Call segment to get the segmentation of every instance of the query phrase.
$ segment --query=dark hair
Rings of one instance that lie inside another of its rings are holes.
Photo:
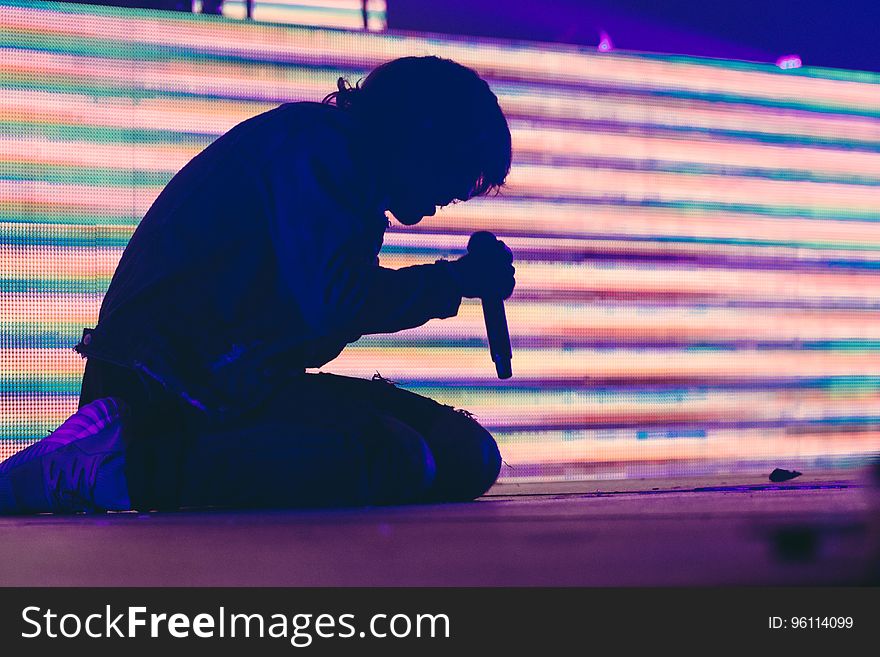
[[[322,101],[366,118],[371,125],[381,123],[402,142],[428,138],[431,150],[444,158],[446,162],[463,171],[472,183],[463,200],[496,191],[503,185],[511,167],[511,139],[509,127],[496,97],[487,84],[474,70],[447,59],[434,56],[399,58],[380,65],[354,86],[343,78],[338,79],[337,90],[327,95]]]

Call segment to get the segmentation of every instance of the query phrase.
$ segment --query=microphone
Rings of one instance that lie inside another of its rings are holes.
[[[499,299],[482,299],[482,306],[491,356],[496,368],[498,379],[506,379],[512,376],[511,362],[512,352],[508,328],[503,301]],[[475,253],[485,249],[495,243],[498,239],[489,231],[479,231],[472,234],[467,245],[467,253]]]

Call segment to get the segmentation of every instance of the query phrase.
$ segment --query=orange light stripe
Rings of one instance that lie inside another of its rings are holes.
[[[600,131],[551,129],[533,125],[527,121],[511,121],[511,128],[514,152],[521,156],[530,152],[542,157],[560,155],[599,158],[614,158],[635,162],[643,160],[694,164],[698,165],[733,166],[749,168],[806,170],[813,174],[832,174],[880,178],[880,153],[800,147],[796,148],[771,144],[732,142],[720,149],[717,141],[705,137],[688,139],[671,137],[633,136]]]
[[[237,123],[277,106],[276,102],[192,97],[183,99],[159,98],[136,98],[129,96],[109,96],[96,103],[93,97],[78,93],[48,92],[25,89],[8,89],[0,101],[0,112],[6,115],[27,117],[28,122],[62,125],[85,125],[134,129],[157,129],[182,132],[191,131],[196,133],[221,134]]]
[[[534,235],[537,240],[543,240],[545,235],[563,234],[585,239],[608,239],[609,235],[655,238],[659,236],[708,239],[765,240],[795,243],[826,242],[830,245],[850,245],[864,248],[880,246],[880,222],[823,220],[798,217],[776,217],[734,212],[681,209],[657,209],[600,205],[584,206],[554,204],[551,200],[535,201],[504,200],[507,190],[503,189],[499,198],[477,199],[443,208],[435,216],[417,225],[405,228],[394,225],[386,235],[396,232],[458,232],[483,229],[502,234],[506,231]],[[724,246],[712,244],[710,248]]]
[[[766,455],[774,459],[870,454],[880,449],[880,433],[859,432],[854,435],[837,434],[833,436],[817,435],[800,435],[776,439],[759,437],[749,440],[738,439],[729,441],[681,438],[668,440],[562,441],[552,443],[520,442],[500,442],[500,450],[505,461],[511,465],[543,463],[596,463],[612,461],[631,462],[668,460],[673,462],[686,460],[707,461],[727,461],[740,458],[742,454]],[[517,476],[514,471],[507,474],[512,477]]]
[[[697,175],[651,172],[534,166],[521,165],[512,169],[507,182],[509,193],[534,195],[549,199],[560,197],[624,199],[630,202],[651,201],[656,202],[751,203],[761,206],[797,207],[831,211],[850,210],[863,210],[868,207],[880,207],[880,186],[847,185],[801,181],[767,180],[717,175]]]
[[[859,311],[847,312],[823,310],[811,311],[766,310],[743,323],[741,311],[713,307],[700,312],[658,307],[647,314],[643,310],[620,307],[507,301],[505,305],[511,336],[537,335],[572,340],[590,340],[685,341],[762,340],[767,341],[806,340],[880,340],[880,312]],[[93,326],[99,313],[100,295],[0,293],[0,311],[7,323],[76,327]],[[485,326],[480,305],[472,300],[464,300],[457,316],[437,326],[449,327],[443,334],[463,339],[485,337]],[[415,328],[387,340],[394,341],[409,335],[420,335]]]
[[[0,163],[13,166],[26,166],[43,165],[57,167],[101,167],[125,173],[136,171],[167,172],[174,174],[203,149],[203,145],[187,144],[178,145],[168,144],[141,145],[132,143],[126,144],[96,144],[92,142],[70,141],[55,141],[36,139],[9,139],[0,137]]]
[[[542,350],[520,349],[515,352],[514,370],[518,376],[528,378],[635,377],[706,377],[720,382],[747,377],[876,376],[880,365],[880,355],[870,352],[807,352],[738,350],[734,352],[691,352],[622,348],[613,350]],[[368,378],[381,366],[383,376],[393,379],[433,379],[442,380],[466,378],[497,380],[488,351],[484,348],[429,349],[387,347],[382,348],[350,347],[321,370]],[[0,370],[45,379],[82,374],[82,358],[70,349],[0,349]]]
[[[622,348],[613,350],[539,350],[519,349],[514,353],[513,369],[517,377],[544,379],[563,379],[583,377],[606,378],[614,377],[631,378],[645,377],[674,379],[689,377],[698,377],[721,382],[745,377],[762,378],[769,377],[876,376],[880,365],[880,355],[860,352],[823,352],[757,351],[742,349],[735,352],[692,352]],[[379,366],[383,375],[392,379],[422,379],[455,380],[462,378],[498,380],[487,349],[464,348],[427,350],[423,348],[398,348],[389,346],[380,348],[349,348],[321,370],[369,379]]]
[[[788,112],[775,107],[729,104],[693,99],[644,98],[638,95],[630,96],[607,92],[590,96],[587,103],[582,92],[562,92],[550,94],[524,88],[516,94],[508,93],[501,87],[497,91],[502,108],[513,119],[534,117],[543,119],[572,120],[618,124],[625,126],[645,126],[642,131],[676,128],[695,129],[716,133],[720,131],[739,132],[765,136],[790,135],[806,138],[847,139],[874,143],[878,141],[876,119],[845,114],[799,113],[795,118]],[[730,139],[722,139],[726,143],[732,143]]]

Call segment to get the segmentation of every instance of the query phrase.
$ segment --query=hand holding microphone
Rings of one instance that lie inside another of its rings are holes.
[[[511,360],[512,354],[503,301],[511,295],[515,285],[515,269],[512,264],[513,258],[511,250],[491,233],[486,231],[479,231],[472,235],[468,244],[468,253],[452,263],[452,268],[458,281],[463,296],[471,298],[481,298],[491,354],[499,379],[511,378]]]

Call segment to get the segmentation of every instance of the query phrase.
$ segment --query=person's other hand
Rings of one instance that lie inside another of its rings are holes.
[[[462,296],[471,298],[492,299],[506,299],[511,296],[515,285],[515,268],[512,264],[514,254],[501,239],[496,241],[474,253],[469,253],[451,262],[451,269],[457,281]]]

